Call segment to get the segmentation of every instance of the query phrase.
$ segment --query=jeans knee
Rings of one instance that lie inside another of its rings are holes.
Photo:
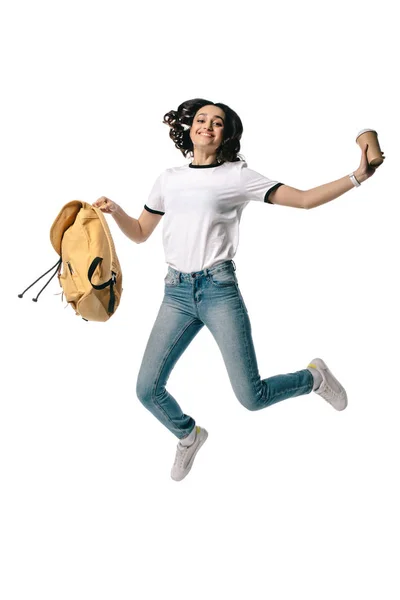
[[[250,411],[256,411],[259,409],[259,405],[252,400],[244,400],[240,399],[240,403],[241,403],[243,407]]]
[[[152,403],[152,384],[143,378],[139,376],[137,380],[136,387],[136,394],[138,398],[143,405],[147,407]]]

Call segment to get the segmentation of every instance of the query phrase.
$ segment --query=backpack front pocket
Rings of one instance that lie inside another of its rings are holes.
[[[63,288],[64,294],[67,302],[71,302],[76,303],[80,299],[84,292],[80,279],[70,261],[65,261],[64,264],[63,272],[60,276],[60,282]]]

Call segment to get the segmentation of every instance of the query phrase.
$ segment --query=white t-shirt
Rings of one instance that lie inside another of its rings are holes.
[[[215,165],[187,165],[167,169],[159,175],[154,184],[144,208],[153,213],[165,215],[163,221],[163,239],[165,262],[176,270],[187,273],[199,271],[224,261],[231,259],[235,256],[239,239],[239,224],[243,210],[249,201],[271,202],[268,199],[270,193],[282,184],[248,168],[245,161],[239,160]]]

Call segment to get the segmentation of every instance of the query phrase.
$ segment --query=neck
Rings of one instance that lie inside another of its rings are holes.
[[[213,164],[217,162],[217,155],[215,152],[211,154],[205,152],[201,150],[196,150],[198,149],[194,148],[194,155],[192,163],[194,165],[206,165]]]

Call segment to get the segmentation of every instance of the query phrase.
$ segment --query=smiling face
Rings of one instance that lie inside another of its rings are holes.
[[[198,110],[193,120],[190,130],[190,137],[193,143],[194,148],[205,150],[209,154],[216,153],[223,140],[224,135],[225,113],[220,107],[212,105],[206,105]]]

